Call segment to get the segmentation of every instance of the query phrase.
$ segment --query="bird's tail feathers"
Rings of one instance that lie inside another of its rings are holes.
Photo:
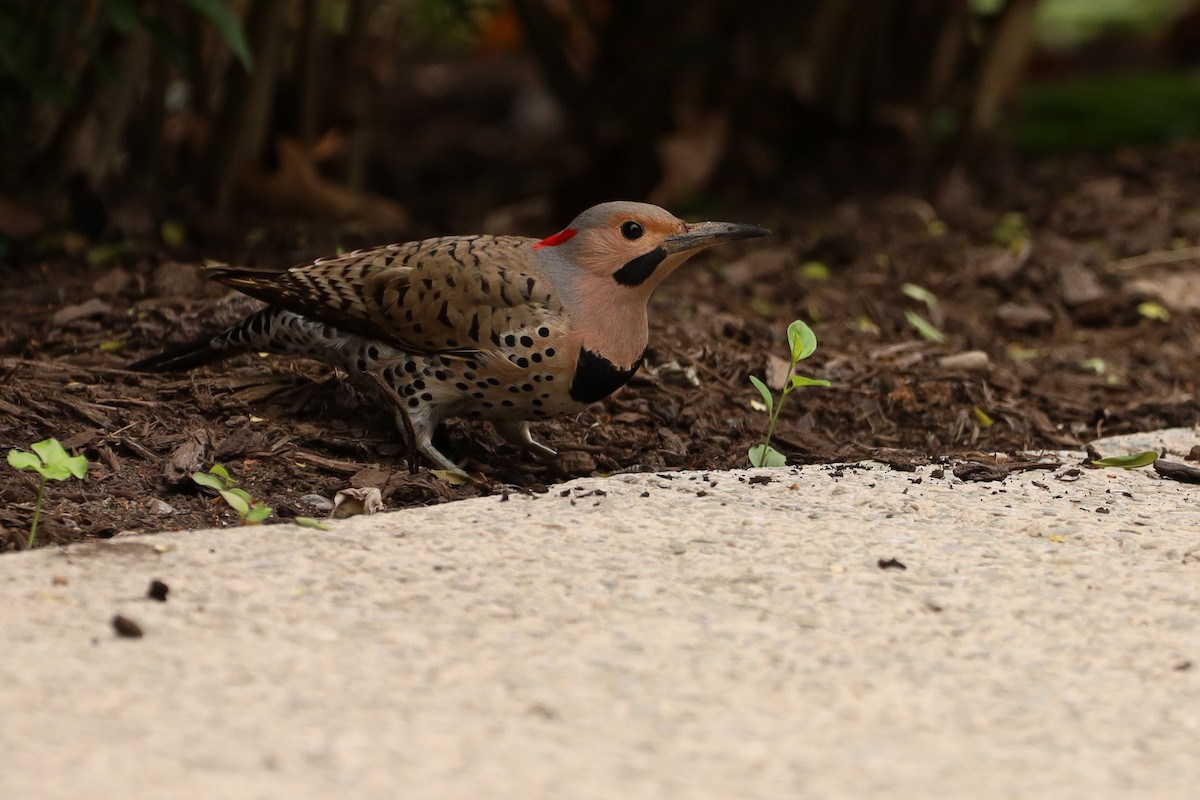
[[[230,357],[237,354],[240,350],[217,347],[214,337],[209,336],[168,348],[161,353],[144,358],[130,364],[127,368],[134,371],[147,372],[160,372],[185,371]]]

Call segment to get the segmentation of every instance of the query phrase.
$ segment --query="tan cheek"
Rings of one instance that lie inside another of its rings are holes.
[[[580,251],[580,266],[589,272],[596,274],[612,274],[629,259],[629,244],[618,232],[605,229],[591,234],[585,248]]]

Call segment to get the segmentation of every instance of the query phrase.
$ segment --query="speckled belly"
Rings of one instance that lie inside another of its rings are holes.
[[[365,366],[378,370],[411,410],[431,405],[437,418],[456,416],[474,419],[515,420],[535,420],[580,412],[590,404],[571,396],[571,372],[567,358],[551,344],[541,349],[522,355],[491,353],[463,355],[412,355],[396,352],[392,359]]]

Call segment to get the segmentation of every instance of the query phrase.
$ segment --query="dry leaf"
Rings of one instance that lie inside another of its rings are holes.
[[[373,514],[383,509],[382,497],[379,489],[375,487],[367,487],[363,488],[349,488],[338,491],[334,498],[334,506],[330,516],[336,519],[341,519],[362,514]]]

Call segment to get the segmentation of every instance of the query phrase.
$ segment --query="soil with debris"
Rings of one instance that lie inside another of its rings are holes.
[[[250,495],[275,509],[271,520],[324,515],[335,492],[346,487],[378,486],[387,509],[428,504],[521,487],[534,491],[574,477],[625,470],[745,467],[747,448],[761,440],[766,420],[748,375],[779,383],[786,369],[784,329],[794,317],[812,321],[820,348],[800,371],[832,381],[831,389],[800,389],[787,400],[773,443],[796,463],[878,459],[898,466],[975,451],[1022,451],[1076,446],[1102,435],[1197,423],[1197,366],[1200,362],[1200,253],[1187,250],[1200,242],[1200,142],[1166,149],[1023,165],[982,182],[952,181],[935,206],[913,195],[849,201],[821,209],[766,206],[709,212],[706,216],[768,225],[776,236],[703,255],[660,288],[652,304],[652,343],[644,369],[625,389],[579,416],[535,425],[535,435],[560,451],[559,459],[543,463],[499,440],[487,424],[447,423],[437,446],[483,480],[457,487],[421,468],[414,474],[389,410],[322,365],[279,357],[244,357],[183,375],[144,375],[122,369],[131,360],[238,320],[255,302],[204,282],[197,268],[204,256],[284,266],[369,240],[331,231],[239,240],[186,259],[160,253],[126,254],[102,269],[61,257],[0,267],[0,446],[5,451],[53,436],[92,462],[88,479],[50,482],[39,530],[39,545],[118,534],[237,524],[235,512],[190,480],[191,472],[223,463]],[[0,548],[23,548],[37,486],[35,474],[0,468]],[[538,235],[560,228],[562,220],[533,219],[508,232]],[[910,315],[921,316],[945,341],[922,337]]]

